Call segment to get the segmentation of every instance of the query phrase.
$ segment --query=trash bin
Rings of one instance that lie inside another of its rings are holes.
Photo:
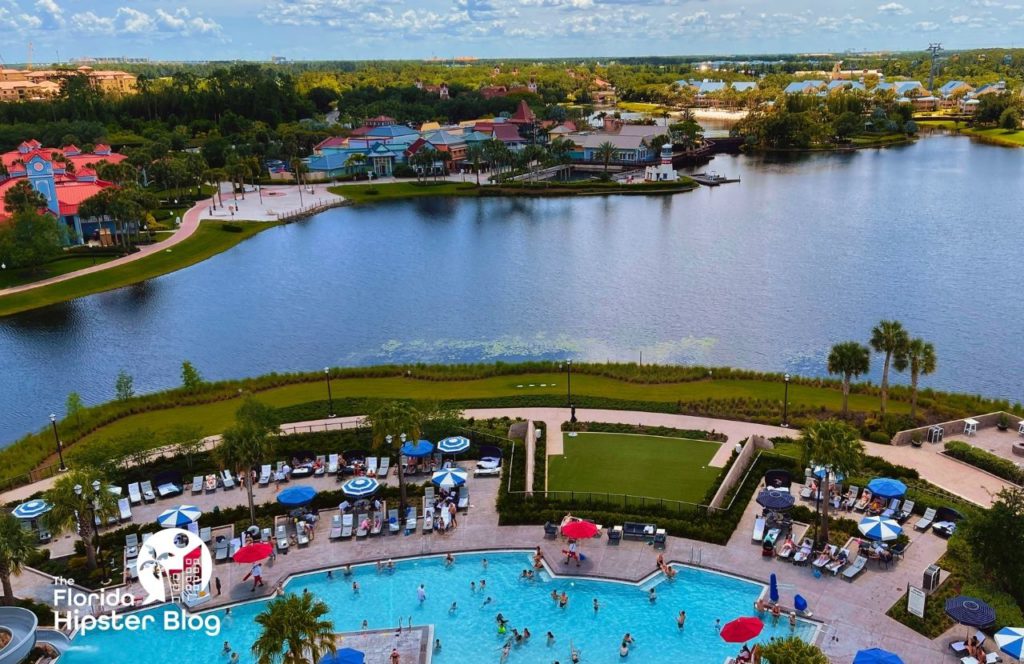
[[[939,585],[941,568],[937,565],[932,564],[928,566],[924,572],[923,581],[923,589],[928,593],[933,592]]]

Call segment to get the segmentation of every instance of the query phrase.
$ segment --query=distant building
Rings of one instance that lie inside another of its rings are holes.
[[[854,91],[854,90],[862,92],[866,91],[865,85],[862,82],[858,81],[843,79],[836,79],[828,82],[826,89],[828,93],[831,93],[839,91]]]
[[[670,141],[662,146],[660,154],[660,163],[655,166],[646,166],[644,179],[647,181],[670,181],[675,182],[678,178],[678,174],[672,165],[672,145]]]
[[[786,86],[786,88],[782,91],[786,94],[816,94],[824,89],[827,84],[821,80],[806,80],[804,81],[795,81]]]

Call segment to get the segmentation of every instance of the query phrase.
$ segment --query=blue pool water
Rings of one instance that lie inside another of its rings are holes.
[[[321,572],[292,579],[285,589],[300,593],[305,587],[328,604],[337,631],[357,631],[365,618],[371,628],[392,627],[400,617],[420,625],[432,623],[443,647],[432,661],[442,663],[498,662],[504,638],[497,633],[495,618],[500,611],[513,627],[530,629],[531,641],[513,650],[508,662],[539,663],[569,660],[569,639],[581,650],[583,664],[620,662],[618,649],[622,636],[629,631],[637,641],[629,659],[647,662],[721,663],[727,655],[735,654],[739,647],[722,642],[714,628],[716,618],[724,623],[739,616],[753,615],[753,604],[764,588],[761,584],[681,566],[672,582],[659,576],[641,585],[552,577],[545,573],[534,582],[519,580],[520,572],[531,565],[528,553],[458,554],[454,567],[445,568],[443,556],[398,562],[394,573],[378,575],[373,565],[355,568],[353,575],[362,588],[355,596],[350,583],[339,571],[331,581]],[[252,662],[248,649],[259,633],[253,619],[265,606],[261,601],[232,608],[232,615],[223,620],[221,636],[153,630],[145,633],[94,633],[76,639],[63,664],[172,664],[228,661],[220,652],[225,639],[241,654],[241,662]],[[760,639],[792,633],[785,619],[774,629],[768,621]],[[814,635],[815,624],[799,621],[795,633],[808,640]],[[567,592],[570,604],[563,610],[549,597],[552,590]],[[416,595],[419,583],[425,584],[428,599],[420,606]],[[688,613],[685,629],[677,629],[676,616],[681,609]],[[486,591],[470,591],[470,582],[486,579]],[[544,640],[548,630],[557,637],[550,649]],[[650,603],[647,589],[656,586],[657,602]],[[593,598],[599,599],[600,611],[593,611]],[[459,606],[453,615],[448,612],[453,601]],[[485,572],[481,560],[485,556],[489,564]],[[487,596],[492,598],[490,605],[482,606]]]

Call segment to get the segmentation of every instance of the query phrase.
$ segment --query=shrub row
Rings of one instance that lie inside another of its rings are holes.
[[[535,442],[533,492],[543,492],[546,487],[546,435],[541,435]],[[543,422],[535,422],[534,425],[539,430],[545,426]]]
[[[562,422],[562,431],[573,430],[579,432],[597,432],[637,434],[666,437],[675,437],[696,440],[708,440],[725,442],[727,437],[723,433],[712,431],[679,429],[665,426],[648,426],[623,423],[591,422],[586,421],[574,423]]]
[[[1024,471],[1019,468],[1011,461],[982,449],[960,441],[950,441],[945,443],[944,454],[967,463],[1018,485],[1024,485]]]

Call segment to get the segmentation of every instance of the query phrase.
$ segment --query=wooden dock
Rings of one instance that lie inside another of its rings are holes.
[[[701,185],[713,187],[723,184],[740,182],[739,178],[732,179],[720,176],[716,176],[705,173],[700,173],[687,176],[689,177]]]

